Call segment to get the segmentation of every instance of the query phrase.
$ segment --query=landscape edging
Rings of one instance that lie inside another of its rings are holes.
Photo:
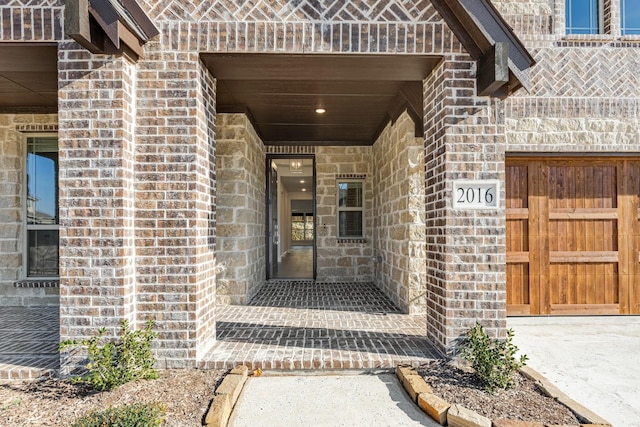
[[[438,396],[432,393],[426,392],[420,393],[413,399],[416,381],[418,376],[424,381],[424,386],[417,386],[426,390],[431,388],[421,375],[413,367],[406,365],[397,365],[396,370],[396,375],[407,392],[418,406],[433,419],[442,425],[449,425],[453,427],[459,424],[453,419],[449,420],[449,409],[453,406],[457,409],[464,408],[464,414],[456,411],[456,417],[463,417],[471,413],[471,419],[465,419],[465,426],[486,427],[486,418],[460,405],[453,405]],[[550,381],[533,369],[526,366],[520,369],[521,374],[535,382],[545,394],[567,407],[581,420],[586,420],[588,424],[579,424],[564,426],[562,427],[612,426],[610,423],[587,408],[572,399],[553,385]],[[515,427],[521,421],[501,419],[501,423],[506,421]],[[405,384],[413,384],[412,390],[407,390]],[[491,424],[495,426],[497,420],[491,420]],[[433,394],[437,399],[428,396],[419,396]],[[474,419],[482,421],[477,424]],[[429,404],[436,401],[437,405]]]
[[[214,393],[214,397],[204,419],[204,425],[207,427],[226,427],[233,409],[248,378],[248,366],[239,365],[230,371],[216,389]]]

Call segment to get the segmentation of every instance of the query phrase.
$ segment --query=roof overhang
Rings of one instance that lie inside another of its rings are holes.
[[[521,87],[530,90],[529,68],[536,63],[526,48],[489,0],[431,0],[433,5],[457,37],[468,52],[478,63],[477,81],[478,95],[483,96],[506,96]]]
[[[143,45],[160,32],[135,0],[67,0],[65,6],[65,30],[68,35],[92,53],[107,54],[127,54],[135,59],[143,56]]]

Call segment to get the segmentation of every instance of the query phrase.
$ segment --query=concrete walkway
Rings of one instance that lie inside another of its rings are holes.
[[[360,375],[353,371],[347,374],[325,375],[271,376],[252,377],[248,379],[232,414],[229,427],[255,427],[310,426],[319,427],[328,426],[371,427],[440,426],[425,414],[411,401],[394,374]]]
[[[539,317],[517,318],[508,318],[508,326],[515,331],[514,343],[530,358],[528,365],[546,377],[560,389],[572,398],[590,409],[617,427],[640,427],[640,317],[619,316],[621,317],[561,317],[545,318]]]

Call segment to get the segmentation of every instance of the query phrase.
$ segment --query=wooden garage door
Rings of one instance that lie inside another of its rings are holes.
[[[510,315],[547,314],[636,314],[640,312],[639,217],[638,211],[640,162],[633,160],[608,159],[582,160],[509,159],[506,165],[507,249],[507,308]]]

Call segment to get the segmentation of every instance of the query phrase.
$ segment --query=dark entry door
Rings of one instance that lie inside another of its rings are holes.
[[[273,278],[277,276],[278,264],[279,229],[278,224],[278,184],[277,186],[278,180],[277,170],[274,163],[270,161],[269,170],[269,176],[268,181],[269,185],[268,196],[268,225],[267,236],[268,240],[267,244],[268,250],[268,274],[269,278]]]

